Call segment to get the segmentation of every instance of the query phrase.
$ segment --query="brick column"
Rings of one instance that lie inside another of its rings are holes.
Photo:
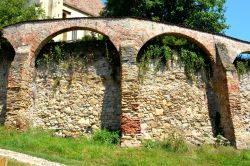
[[[7,99],[6,114],[6,118],[5,125],[9,127],[12,127],[17,128],[22,130],[27,128],[28,127],[29,117],[30,116],[28,112],[27,113],[28,108],[31,104],[32,100],[32,96],[31,83],[33,79],[33,72],[34,66],[32,69],[31,64],[31,51],[30,46],[21,46],[16,49],[16,54],[14,59],[11,65],[8,78]]]
[[[237,111],[240,111],[240,91],[239,87],[240,87],[238,80],[237,72],[234,66],[231,62],[228,55],[228,51],[225,45],[217,42],[216,47],[216,53],[217,51],[216,59],[216,63],[214,66],[213,87],[216,93],[218,98],[220,118],[220,126],[222,129],[223,134],[225,138],[226,138],[230,141],[231,145],[236,146],[236,142],[237,138],[235,132],[235,127],[236,121],[235,116],[234,116]]]
[[[137,50],[133,47],[135,45],[129,42],[123,42],[123,43],[120,48],[121,60],[122,67],[121,68],[121,108],[122,115],[121,120],[121,133],[122,131],[121,146],[124,147],[131,147],[138,146],[141,144],[140,139],[141,128],[140,127],[140,120],[138,114],[139,105],[138,100],[139,81],[138,80],[138,68],[137,64],[136,59]]]

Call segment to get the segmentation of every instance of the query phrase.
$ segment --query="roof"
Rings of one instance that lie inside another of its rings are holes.
[[[99,14],[103,7],[104,7],[101,1],[102,0],[64,0],[63,3],[71,7],[81,11],[92,16],[99,16]]]

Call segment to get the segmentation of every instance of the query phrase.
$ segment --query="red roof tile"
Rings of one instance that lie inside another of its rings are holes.
[[[79,10],[92,16],[99,16],[99,14],[103,7],[103,5],[101,1],[102,0],[64,0],[64,4],[65,4],[69,6]]]

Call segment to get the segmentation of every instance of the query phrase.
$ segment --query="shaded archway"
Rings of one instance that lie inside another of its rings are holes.
[[[29,109],[33,125],[56,130],[58,135],[65,136],[72,136],[84,133],[90,133],[94,130],[104,128],[110,130],[118,130],[120,126],[120,58],[116,49],[110,40],[105,36],[96,34],[93,36],[85,36],[82,40],[76,41],[52,42],[54,41],[47,42],[57,35],[73,29],[64,29],[51,35],[41,43],[35,53],[36,60],[35,63],[36,74],[32,84],[32,88],[33,98],[32,105]],[[86,28],[73,28],[76,30]]]
[[[0,38],[0,125],[5,123],[6,113],[7,92],[9,69],[12,61],[13,61],[15,54],[14,48],[12,46],[8,41],[8,40],[4,38]]]
[[[143,81],[139,86],[139,97],[140,109],[145,115],[141,118],[142,128],[142,133],[144,138],[162,139],[174,135],[179,134],[188,141],[195,144],[208,143],[213,142],[215,136],[222,133],[218,97],[214,91],[212,82],[213,74],[214,60],[205,47],[200,43],[185,36],[172,34],[167,36],[165,34],[149,40],[141,49],[136,60],[139,62],[139,71],[143,66],[145,69],[145,58],[148,64],[146,72],[140,71],[138,76],[143,77]]]

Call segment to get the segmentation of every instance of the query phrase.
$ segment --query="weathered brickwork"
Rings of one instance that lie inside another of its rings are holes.
[[[138,68],[135,55],[137,50],[133,47],[134,43],[130,41],[124,41],[122,44],[122,48],[120,52],[122,59],[121,58],[122,69],[121,76],[122,74],[121,84],[122,90],[121,97],[122,101],[121,99],[122,107],[121,105],[122,117],[121,121],[122,141],[121,146],[128,147],[135,146],[139,146],[141,143],[141,138],[140,140],[141,132],[141,122],[139,116],[139,103],[138,99],[139,91],[139,81],[137,75],[138,77]]]
[[[121,65],[121,120],[122,142],[122,146],[136,146],[140,144],[141,138],[149,137],[153,138],[158,137],[164,137],[163,134],[158,135],[158,131],[164,131],[155,124],[161,124],[165,125],[171,123],[179,128],[189,125],[188,132],[194,135],[199,139],[202,134],[211,136],[210,128],[216,134],[215,128],[209,126],[209,117],[217,117],[219,121],[211,121],[212,126],[216,125],[220,127],[223,135],[235,146],[242,145],[245,149],[248,144],[244,141],[248,136],[246,130],[247,127],[240,127],[248,125],[243,123],[245,119],[249,120],[248,115],[245,105],[250,103],[246,100],[244,105],[241,99],[240,85],[236,71],[232,64],[237,55],[243,52],[250,52],[250,43],[219,35],[203,32],[182,27],[155,22],[130,18],[75,18],[73,19],[46,20],[21,23],[3,28],[3,37],[7,39],[13,47],[16,54],[14,60],[11,65],[8,80],[8,86],[6,108],[6,118],[5,125],[25,129],[30,125],[29,122],[31,116],[30,112],[38,112],[35,123],[56,128],[60,124],[56,123],[59,119],[48,119],[55,122],[48,124],[39,120],[39,110],[42,106],[43,102],[39,103],[36,99],[44,101],[53,102],[59,106],[61,98],[68,98],[68,93],[65,87],[68,84],[67,75],[63,75],[63,79],[60,81],[61,85],[55,92],[54,100],[49,100],[45,97],[52,97],[52,92],[48,92],[51,88],[53,80],[53,75],[48,76],[50,82],[46,83],[43,80],[40,68],[36,76],[35,62],[36,56],[44,45],[55,36],[68,30],[85,29],[91,30],[106,35],[120,53]],[[139,51],[146,42],[153,38],[165,34],[169,34],[186,38],[199,46],[207,53],[212,63],[214,74],[210,86],[206,89],[213,89],[214,93],[210,91],[204,92],[205,87],[201,84],[195,85],[183,83],[184,77],[179,73],[170,73],[175,80],[166,79],[156,82],[162,76],[157,74],[155,80],[149,80],[152,76],[148,75],[144,85],[140,85],[137,78],[138,68],[136,62],[136,58]],[[183,98],[178,98],[179,95],[191,99],[193,95],[189,90],[192,89],[195,95],[196,93],[194,104],[198,106],[196,107]],[[154,102],[154,96],[166,100],[160,101],[172,102],[172,106],[166,106],[162,103]],[[164,84],[165,86],[155,88],[155,92],[145,89],[153,83],[160,84]],[[184,93],[178,92],[175,93],[165,88],[186,88]],[[85,87],[72,84],[71,88],[76,89],[78,94],[84,94],[78,90]],[[148,97],[149,103],[145,106],[140,105],[140,102],[146,102],[145,95],[153,95]],[[70,112],[66,113],[71,105],[63,109],[65,117],[69,117]],[[150,125],[145,123],[149,122],[151,117],[157,123]],[[181,120],[182,111],[190,115]],[[100,76],[96,74],[98,76],[90,75],[88,76],[97,81]],[[192,118],[198,121],[195,127],[191,126],[193,124]],[[80,79],[80,76],[74,75],[75,81]],[[40,90],[48,91],[47,95],[43,94]],[[157,108],[150,108],[149,104],[155,105]],[[212,109],[209,116],[204,113]],[[188,112],[195,112],[198,116],[194,116]],[[180,107],[180,103],[188,108],[184,108]],[[143,111],[148,111],[145,115],[141,115]],[[178,85],[172,85],[177,80]],[[221,47],[217,47],[217,43],[220,43]],[[176,119],[171,122],[172,116]],[[87,125],[82,129],[86,131]],[[99,90],[95,94],[100,95]],[[217,98],[213,102],[211,98]],[[172,114],[172,110],[178,110]],[[102,85],[99,81],[97,85]],[[82,100],[87,100],[84,96]],[[160,117],[161,113],[165,116]],[[202,142],[205,140],[197,140]],[[199,129],[196,128],[201,125]]]
[[[119,74],[117,74],[115,80],[112,76],[112,67],[109,63],[105,55],[99,55],[95,60],[86,66],[82,64],[77,64],[77,60],[73,67],[69,69],[66,62],[59,64],[39,64],[36,68],[36,76],[32,86],[33,100],[32,104],[28,110],[30,116],[30,120],[33,125],[48,129],[52,129],[56,130],[57,134],[61,136],[73,136],[85,133],[91,133],[95,130],[103,128],[111,130],[119,130],[120,126],[120,118],[121,114],[120,109],[120,81]]]

